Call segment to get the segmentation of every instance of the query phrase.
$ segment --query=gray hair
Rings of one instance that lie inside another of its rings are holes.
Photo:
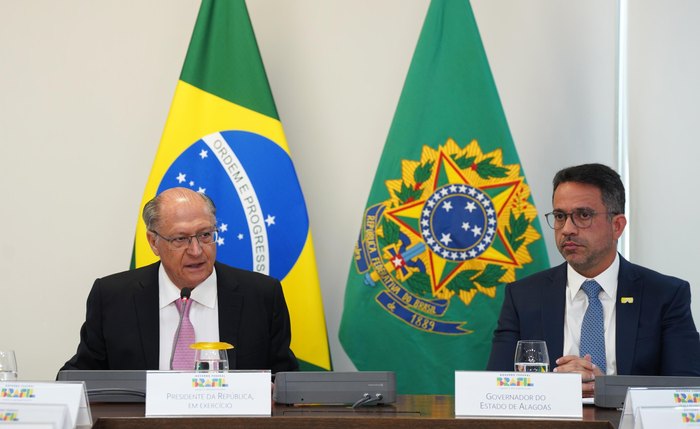
[[[159,226],[160,220],[160,209],[162,204],[163,192],[147,202],[144,207],[142,213],[142,218],[148,231],[154,231],[157,226]],[[192,191],[192,193],[198,194],[206,204],[213,218],[216,219],[216,208],[212,199],[203,193],[198,193]]]

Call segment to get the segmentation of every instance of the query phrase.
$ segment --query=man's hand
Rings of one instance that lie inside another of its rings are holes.
[[[572,355],[564,356],[556,360],[557,366],[552,372],[571,373],[577,373],[581,374],[582,380],[582,397],[593,397],[595,385],[594,382],[595,376],[604,375],[600,369],[591,361],[591,356],[588,354],[583,357]]]

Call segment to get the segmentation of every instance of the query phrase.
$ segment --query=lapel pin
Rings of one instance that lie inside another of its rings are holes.
[[[621,297],[621,303],[624,304],[631,304],[634,302],[634,298],[632,297]]]

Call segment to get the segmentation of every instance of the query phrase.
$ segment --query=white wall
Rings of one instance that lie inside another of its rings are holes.
[[[22,378],[50,379],[76,348],[87,294],[96,277],[128,268],[138,207],[182,65],[199,4],[198,0],[62,0],[0,0],[0,181],[2,237],[0,241],[1,305],[0,346],[16,349]],[[334,366],[339,371],[353,368],[336,340],[346,276],[368,192],[428,4],[428,0],[248,0],[249,9],[269,78],[308,205],[316,248]],[[473,0],[474,9],[521,161],[541,213],[550,210],[550,178],[560,167],[597,160],[615,166],[615,93],[616,5],[608,0],[574,1],[548,0]],[[698,295],[700,281],[693,219],[698,209],[691,163],[700,157],[692,139],[700,89],[695,81],[699,62],[694,43],[700,32],[692,24],[699,11],[694,1],[639,1],[630,12],[631,128],[633,220],[631,234],[633,260],[691,280]],[[545,231],[552,263],[561,261],[552,244],[550,231]]]
[[[665,2],[650,0],[630,1],[630,39],[629,53],[630,81],[630,184],[632,195],[632,212],[630,232],[632,259],[640,263],[689,280],[694,293],[692,306],[696,324],[700,323],[700,251],[698,247],[700,233],[697,227],[700,217],[700,200],[698,196],[698,163],[700,159],[700,146],[697,135],[697,126],[700,120],[700,55],[698,48],[700,33],[697,23],[700,13],[700,3],[692,0],[676,0]]]

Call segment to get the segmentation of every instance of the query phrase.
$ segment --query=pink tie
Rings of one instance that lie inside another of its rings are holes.
[[[186,302],[182,319],[179,335],[176,333],[174,340],[176,344],[172,365],[172,369],[177,370],[194,371],[194,362],[195,350],[188,347],[195,342],[195,333],[194,328],[189,318],[189,313],[192,302],[189,298]],[[178,298],[175,302],[179,312],[182,313],[182,300]]]

